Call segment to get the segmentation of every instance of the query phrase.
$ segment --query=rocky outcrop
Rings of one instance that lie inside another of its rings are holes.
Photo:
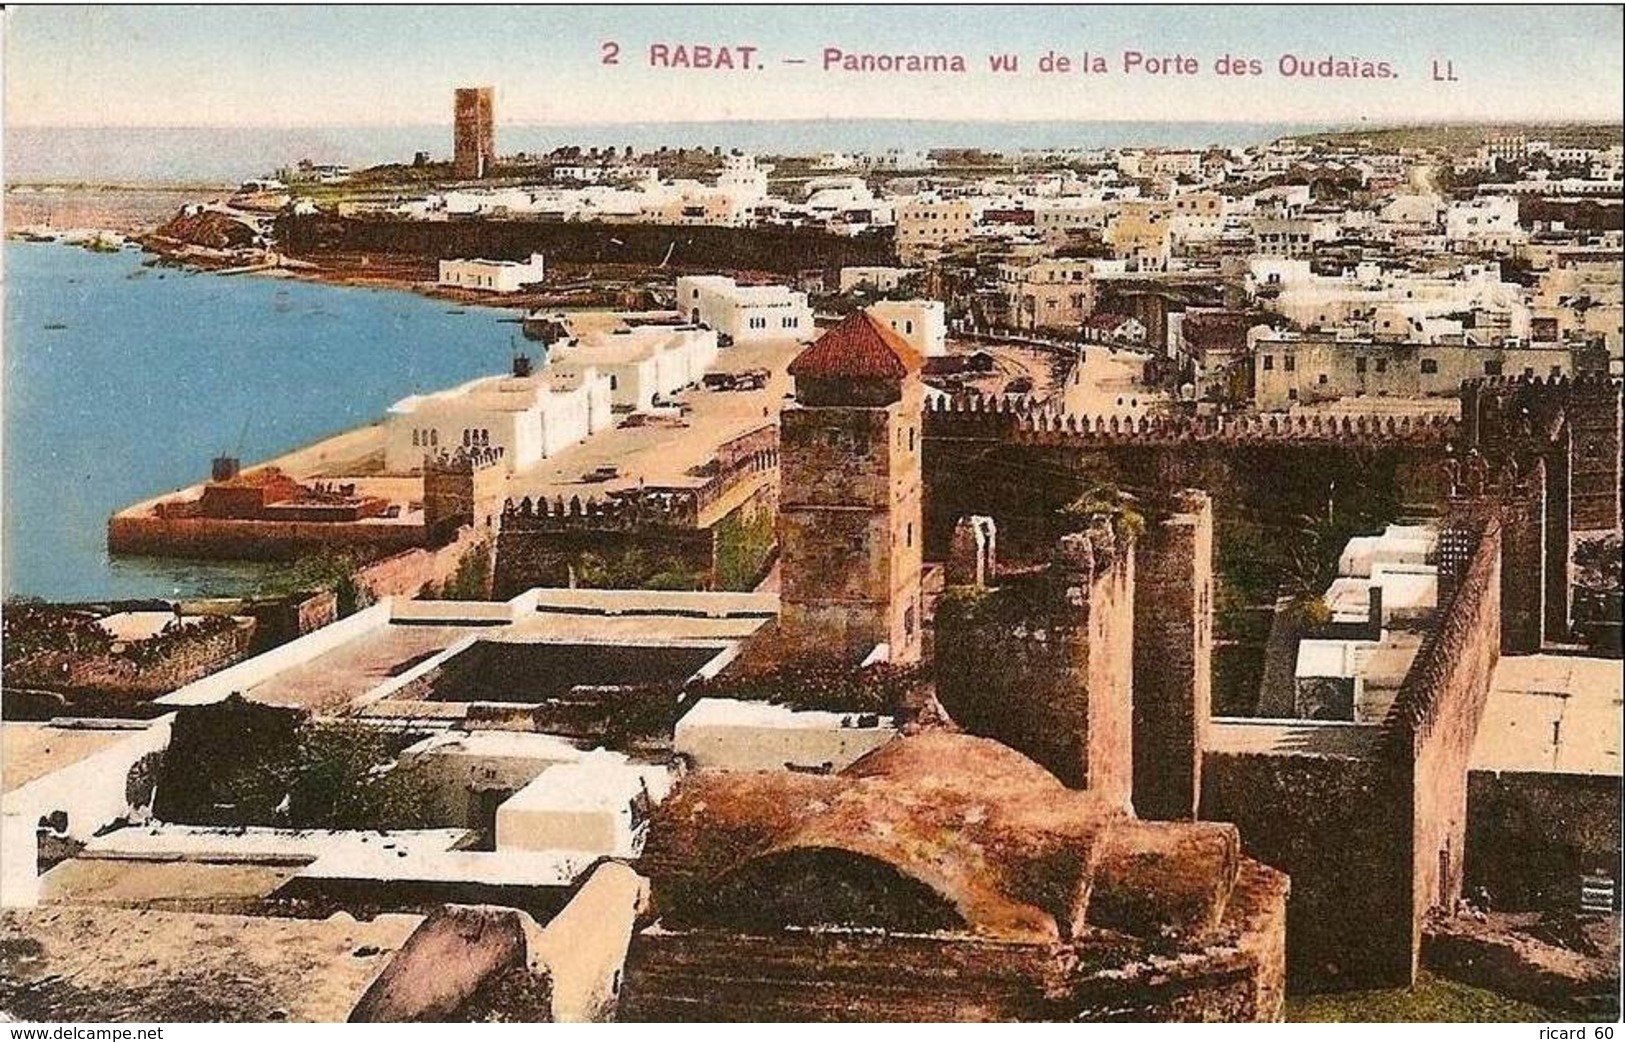
[[[229,250],[246,248],[255,245],[260,236],[259,230],[251,222],[222,211],[195,206],[185,207],[151,233],[151,238],[169,246],[199,246],[216,250]]]

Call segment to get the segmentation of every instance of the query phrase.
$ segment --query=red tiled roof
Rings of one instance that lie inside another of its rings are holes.
[[[791,362],[788,372],[793,376],[820,379],[901,379],[921,368],[923,361],[918,352],[889,327],[861,309],[829,330]]]

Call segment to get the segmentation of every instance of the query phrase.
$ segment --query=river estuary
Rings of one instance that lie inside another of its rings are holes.
[[[455,306],[407,292],[333,286],[258,276],[225,277],[143,266],[140,252],[102,254],[63,245],[7,242],[4,248],[4,300],[3,587],[4,595],[69,600],[232,594],[252,588],[261,571],[253,566],[109,557],[104,546],[107,516],[126,505],[207,478],[210,458],[223,452],[258,462],[343,430],[379,420],[394,400],[507,368],[516,312]]]

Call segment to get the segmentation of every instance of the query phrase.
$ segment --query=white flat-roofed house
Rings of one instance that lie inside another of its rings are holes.
[[[674,738],[674,751],[687,758],[695,768],[750,771],[800,769],[838,771],[896,737],[898,732],[891,718],[862,714],[794,710],[769,703],[705,697],[677,722]]]
[[[1374,567],[1380,565],[1426,565],[1436,550],[1438,538],[1436,530],[1428,526],[1390,524],[1380,536],[1357,536],[1350,539],[1339,559],[1339,574],[1343,576],[1368,578],[1372,576]]]
[[[717,359],[719,339],[718,331],[687,326],[645,326],[595,334],[555,347],[548,366],[562,376],[593,371],[605,380],[613,407],[640,411],[653,408],[659,398],[667,397],[690,385],[697,384]]]
[[[540,733],[497,730],[478,730],[467,732],[439,732],[401,751],[401,763],[421,770],[436,790],[441,811],[449,822],[468,828],[487,828],[492,825],[493,799],[505,799],[526,786],[547,769],[558,764],[576,762],[592,754],[580,750],[562,737]]]
[[[386,471],[401,474],[421,468],[425,455],[462,449],[496,452],[509,472],[527,467],[612,425],[612,391],[610,379],[589,366],[562,372],[551,365],[536,373],[516,364],[516,374],[481,378],[445,391],[406,398],[391,407],[386,420]]]
[[[946,310],[943,302],[932,300],[882,300],[867,306],[865,310],[888,326],[926,358],[946,355]]]
[[[1519,207],[1517,199],[1510,196],[1482,196],[1470,200],[1451,202],[1444,212],[1445,236],[1448,244],[1465,246],[1475,249],[1507,249],[1526,243],[1530,233],[1519,224]]]
[[[496,814],[496,847],[498,851],[578,851],[613,857],[637,857],[641,852],[649,808],[665,797],[673,781],[667,768],[631,763],[619,754],[597,753],[575,762],[551,766],[498,807]]]
[[[780,285],[742,286],[729,276],[681,276],[676,283],[677,306],[686,321],[707,326],[737,343],[775,339],[810,340],[816,335],[812,310],[805,294]]]
[[[1373,590],[1380,599],[1381,626],[1409,625],[1432,614],[1438,604],[1438,576],[1434,564],[1391,564],[1373,564],[1369,577],[1340,577],[1334,580],[1323,597],[1332,613],[1333,622],[1365,622],[1371,618]]]
[[[502,293],[519,292],[526,285],[541,283],[544,278],[544,259],[542,254],[532,254],[527,261],[492,260],[479,258],[443,260],[439,262],[438,285]]]

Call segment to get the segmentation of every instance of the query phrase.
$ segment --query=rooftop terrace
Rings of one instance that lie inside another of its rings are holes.
[[[1498,663],[1472,755],[1471,770],[1621,776],[1622,691],[1625,683],[1618,660],[1551,655],[1505,656]]]

